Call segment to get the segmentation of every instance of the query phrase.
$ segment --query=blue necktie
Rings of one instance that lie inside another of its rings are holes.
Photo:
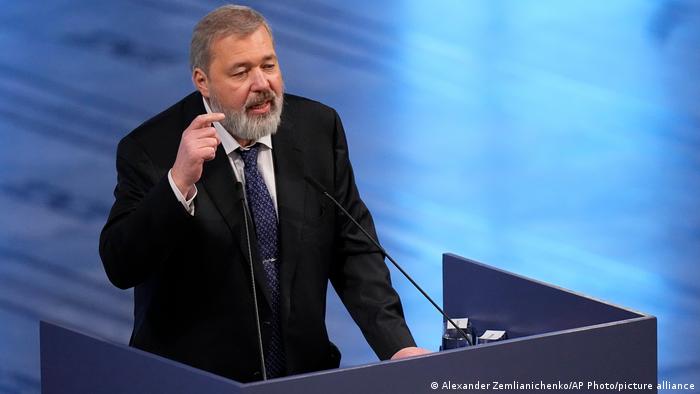
[[[265,349],[265,361],[268,378],[281,377],[285,369],[285,356],[282,342],[279,311],[280,300],[279,277],[278,242],[278,224],[276,212],[272,199],[265,183],[257,167],[257,156],[260,145],[256,144],[246,150],[239,149],[239,153],[244,163],[244,169],[246,196],[252,214],[256,232],[258,249],[263,265],[272,303],[271,337]]]

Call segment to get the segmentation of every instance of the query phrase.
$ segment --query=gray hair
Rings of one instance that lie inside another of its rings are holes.
[[[234,5],[224,5],[211,12],[201,19],[194,28],[190,48],[190,65],[193,72],[195,68],[199,68],[207,72],[210,65],[211,59],[210,47],[212,42],[219,38],[234,35],[238,37],[245,37],[256,31],[261,25],[264,26],[272,39],[272,31],[264,17],[259,13],[251,8],[246,6]]]

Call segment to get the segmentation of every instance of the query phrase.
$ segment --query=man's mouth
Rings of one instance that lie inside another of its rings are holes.
[[[271,104],[271,100],[268,100],[257,104],[248,106],[247,111],[254,114],[264,114],[270,111]]]

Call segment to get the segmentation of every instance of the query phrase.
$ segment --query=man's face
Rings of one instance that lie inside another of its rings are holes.
[[[246,140],[255,140],[265,135],[274,133],[279,123],[282,108],[283,82],[271,37],[264,26],[260,26],[256,31],[245,37],[228,36],[219,38],[213,41],[210,48],[211,61],[208,73],[203,80],[203,84],[199,83],[196,70],[194,77],[195,83],[204,96],[208,98],[213,112],[223,112],[227,118],[221,124],[234,136]]]

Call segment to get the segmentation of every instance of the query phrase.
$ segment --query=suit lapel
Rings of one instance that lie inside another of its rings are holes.
[[[237,181],[234,174],[227,156],[222,146],[218,146],[214,159],[204,164],[203,174],[200,182],[229,227],[234,240],[238,242],[247,269],[250,265],[248,242],[243,214],[243,188],[241,183]],[[248,233],[250,237],[250,248],[253,259],[252,264],[258,289],[262,289],[263,294],[269,305],[271,305],[271,297],[266,283],[264,271],[258,257],[256,237],[252,218],[248,217]]]
[[[290,309],[290,297],[295,271],[299,258],[299,246],[301,242],[301,228],[303,220],[304,186],[303,153],[298,136],[294,134],[294,129],[287,117],[283,117],[279,130],[273,137],[273,153],[276,189],[279,218],[279,223],[281,254],[281,304],[283,325],[286,323]]]

